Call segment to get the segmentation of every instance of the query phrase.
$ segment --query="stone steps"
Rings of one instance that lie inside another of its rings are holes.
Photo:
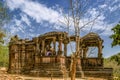
[[[40,63],[42,64],[38,65],[38,67],[30,71],[30,74],[35,76],[48,77],[52,76],[55,77],[63,77],[63,74],[61,70],[61,64],[55,63],[54,64],[48,63]]]
[[[93,70],[95,71],[76,71],[76,77],[81,77],[81,73],[83,72],[85,77],[90,77],[101,78],[105,78],[111,80],[112,80],[112,76],[110,71],[107,71],[109,72],[102,70],[104,71],[97,71]]]
[[[47,77],[51,76],[52,75],[54,77],[62,77],[63,75],[61,71],[59,70],[33,70],[29,73],[33,76],[34,74],[34,76]]]

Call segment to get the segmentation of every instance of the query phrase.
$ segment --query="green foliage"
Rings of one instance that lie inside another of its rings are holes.
[[[3,28],[4,24],[8,23],[5,21],[8,21],[7,8],[6,8],[4,3],[1,1],[0,2],[0,43],[3,43],[4,42],[3,37],[5,37],[5,30]]]
[[[120,53],[119,53],[116,55],[111,56],[111,58],[109,59],[116,61],[119,66],[120,64]]]
[[[9,56],[8,53],[8,47],[6,46],[0,45],[0,67],[7,67],[8,65]]]
[[[104,67],[108,67],[113,68],[113,73],[114,77],[118,77],[119,79],[117,80],[120,80],[120,53],[116,54],[118,55],[114,55],[108,58],[104,59]]]
[[[8,56],[8,47],[6,46],[1,45],[4,43],[3,37],[4,39],[5,36],[5,29],[3,27],[6,23],[7,25],[7,23],[9,20],[9,16],[7,12],[7,9],[5,5],[5,2],[1,1],[0,2],[0,66],[8,66],[8,61],[9,57]]]
[[[111,35],[110,38],[113,39],[112,46],[113,47],[117,45],[120,45],[120,24],[117,24],[113,29],[112,27],[112,31],[115,33]]]
[[[5,37],[5,33],[2,31],[0,31],[0,43],[4,43],[4,42],[3,38]]]

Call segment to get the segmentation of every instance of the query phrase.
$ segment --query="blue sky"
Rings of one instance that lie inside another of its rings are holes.
[[[11,17],[11,19],[9,23],[4,26],[4,28],[6,28],[9,33],[9,36],[18,34],[20,38],[31,38],[50,31],[66,31],[66,25],[65,25],[59,21],[63,21],[64,23],[64,16],[67,15],[68,3],[69,5],[68,0],[4,0],[6,3],[8,7],[9,13]],[[89,1],[86,8],[85,7],[86,11],[82,17],[80,21],[81,22],[80,24],[81,26],[88,22],[92,20],[98,16],[98,18],[93,22],[86,26],[81,32],[81,36],[82,36],[90,32],[95,32],[99,34],[104,41],[104,45],[103,54],[104,57],[108,57],[116,53],[120,52],[120,47],[118,46],[111,48],[111,41],[112,41],[109,37],[112,33],[111,28],[117,24],[120,20],[120,0],[87,0]],[[71,27],[71,34],[73,33],[74,29],[75,28]],[[101,31],[105,31],[101,33],[100,33]],[[86,0],[82,0],[84,1]],[[92,26],[92,30],[91,28]]]

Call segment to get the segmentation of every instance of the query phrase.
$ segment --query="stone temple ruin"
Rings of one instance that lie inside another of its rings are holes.
[[[25,39],[18,39],[18,37],[16,36],[12,38],[9,44],[9,66],[8,71],[9,73],[24,74],[30,75],[34,76],[47,77],[51,75],[54,77],[63,77],[66,73],[69,78],[70,76],[70,70],[71,60],[71,56],[67,56],[67,52],[69,48],[67,46],[70,42],[74,42],[76,39],[76,37],[74,36],[68,36],[68,33],[64,32],[58,32],[52,31],[54,32],[49,32],[44,34],[37,37],[35,37],[31,40]],[[95,33],[92,32],[79,39],[78,40],[80,44],[79,43],[80,50],[78,58],[77,56],[76,72],[76,77],[81,77],[81,72],[80,65],[82,65],[82,70],[84,74],[85,77],[94,77],[103,78],[107,79],[112,80],[112,68],[104,68],[103,65],[102,48],[104,47],[102,46],[103,40]],[[98,50],[97,57],[87,57],[87,53],[89,49],[89,47],[97,47]]]

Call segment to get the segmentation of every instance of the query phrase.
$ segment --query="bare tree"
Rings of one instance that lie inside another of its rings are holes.
[[[73,50],[71,43],[70,45],[72,53],[73,53],[71,57],[71,67],[70,72],[71,76],[71,80],[75,80],[76,74],[76,70],[77,58],[79,57],[81,61],[81,57],[79,56],[81,52],[80,49],[81,51],[80,41],[79,41],[81,37],[80,34],[83,28],[84,28],[90,24],[93,24],[90,26],[90,30],[87,32],[91,32],[92,30],[92,28],[96,20],[100,16],[100,12],[98,15],[96,15],[94,19],[88,20],[89,21],[84,23],[84,20],[83,23],[82,20],[83,18],[88,9],[89,0],[69,0],[69,7],[67,12],[69,13],[65,15],[64,18],[66,20],[62,21],[58,20],[63,24],[67,26],[68,35],[70,32],[70,27],[74,27],[75,40],[76,44],[76,52],[73,52],[72,48]],[[84,78],[84,75],[81,64],[79,66],[81,74],[81,77]],[[82,26],[81,23],[83,24]],[[99,11],[101,11],[100,9]]]
[[[62,23],[66,25],[67,26],[68,34],[70,31],[69,32],[70,28],[70,27],[74,27],[75,37],[76,47],[76,51],[74,54],[73,52],[71,44],[70,44],[72,52],[73,53],[71,57],[71,67],[70,65],[71,69],[70,67],[71,80],[75,80],[76,74],[76,69],[77,59],[78,57],[81,58],[77,55],[80,55],[80,52],[81,48],[79,44],[80,44],[80,40],[79,42],[80,38],[80,31],[89,24],[91,23],[95,24],[93,22],[100,16],[98,15],[92,20],[91,20],[83,25],[80,25],[81,21],[81,20],[83,17],[83,16],[87,10],[87,8],[86,10],[88,4],[88,0],[83,0],[85,1],[81,0],[69,0],[70,3],[68,11],[68,14],[64,16],[65,21],[59,21]],[[81,77],[84,78],[84,72],[83,74],[81,63],[79,66],[81,74]]]
[[[80,27],[80,20],[82,16],[82,13],[83,15],[85,8],[83,11],[83,9],[87,3],[86,4],[85,3],[83,7],[83,3],[82,0],[70,0],[70,13],[72,17],[72,21],[75,31],[75,36],[76,48],[76,52],[73,54],[71,60],[72,58],[71,63],[71,72],[70,70],[71,74],[71,80],[75,80],[76,76],[76,70],[77,58],[80,52],[80,44],[79,46],[80,42],[79,44],[80,40],[79,42],[80,38],[80,34],[79,36],[80,32],[80,28],[83,28],[85,26]],[[84,73],[83,75],[81,64],[80,64],[79,68],[80,67],[81,76],[83,79],[84,75]]]
[[[4,42],[3,37],[5,37],[5,30],[3,28],[4,24],[6,24],[8,20],[8,17],[6,9],[7,11],[7,9],[4,2],[0,1],[0,42],[4,43],[2,42]]]

